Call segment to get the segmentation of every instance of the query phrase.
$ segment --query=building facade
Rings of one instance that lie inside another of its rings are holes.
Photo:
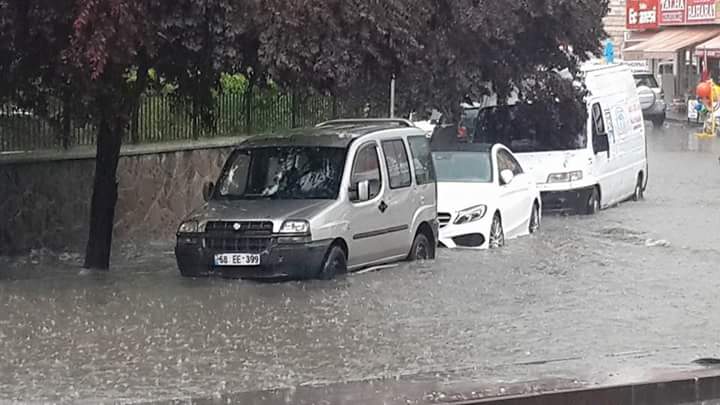
[[[619,52],[623,60],[643,61],[656,76],[662,87],[666,101],[680,106],[687,105],[695,97],[694,90],[700,80],[708,75],[720,81],[720,53],[720,0],[625,0],[625,36]],[[611,23],[616,24],[614,18]]]
[[[626,30],[626,0],[610,0],[610,9],[604,21],[605,28],[610,37],[615,44],[617,50],[623,48]]]

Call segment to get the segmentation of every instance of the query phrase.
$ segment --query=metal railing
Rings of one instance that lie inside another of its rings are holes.
[[[336,101],[334,97],[319,95],[301,97],[283,93],[247,95],[240,93],[227,93],[216,97],[214,127],[208,130],[192,112],[192,107],[166,95],[145,95],[132,118],[124,143],[129,144],[156,143],[253,134],[293,128],[312,127],[317,123],[343,116],[356,116],[358,112],[349,110]],[[46,119],[29,112],[8,105],[0,107],[0,152],[26,151],[69,148],[77,146],[91,146],[95,144],[97,130],[93,124]]]

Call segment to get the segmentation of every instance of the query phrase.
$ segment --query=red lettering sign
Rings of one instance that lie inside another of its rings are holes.
[[[627,29],[632,30],[640,30],[657,28],[659,22],[658,18],[660,10],[658,0],[627,0],[626,11],[627,18],[626,25]]]
[[[718,0],[660,0],[659,9],[659,25],[687,25],[714,24],[718,15]]]
[[[687,0],[686,24],[711,24],[715,22],[716,18],[716,0]]]
[[[660,0],[660,12],[659,25],[682,25],[685,23],[687,7],[686,9],[686,0]]]

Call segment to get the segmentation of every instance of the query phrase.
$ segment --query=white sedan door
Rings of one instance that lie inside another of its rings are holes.
[[[497,149],[497,176],[500,189],[500,208],[503,218],[503,227],[507,239],[527,233],[525,227],[529,220],[532,210],[533,199],[530,192],[532,177],[525,174],[517,160],[504,148]],[[503,184],[500,174],[503,170],[508,170],[512,171],[514,176],[511,182],[507,184]]]

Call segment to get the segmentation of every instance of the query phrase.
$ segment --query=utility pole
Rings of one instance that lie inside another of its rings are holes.
[[[394,118],[395,116],[395,86],[396,82],[395,75],[394,73],[392,76],[390,88],[390,118]]]

